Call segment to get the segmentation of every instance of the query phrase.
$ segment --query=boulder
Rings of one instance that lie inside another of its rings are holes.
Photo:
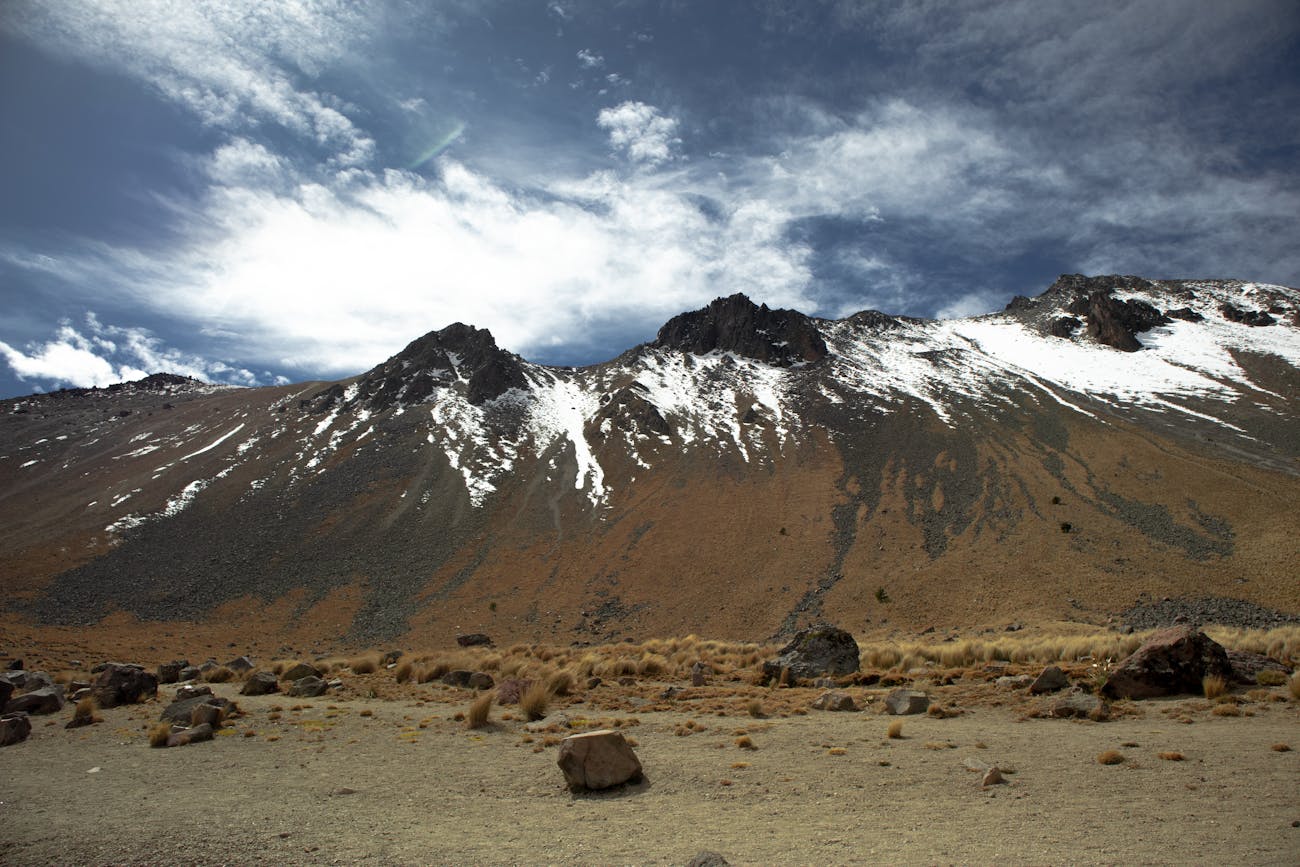
[[[248,677],[240,691],[242,695],[253,696],[264,695],[279,692],[279,686],[276,676],[271,672],[258,672]]]
[[[250,659],[247,655],[242,655],[226,663],[226,667],[235,672],[240,673],[250,671],[255,667]]]
[[[13,658],[6,665],[7,670],[22,670],[25,668],[23,659],[19,658]]]
[[[0,680],[7,682],[13,687],[14,691],[29,691],[54,685],[54,681],[46,672],[38,671],[14,670],[0,675]]]
[[[457,669],[448,672],[441,678],[441,682],[448,685],[464,688],[470,688],[478,690],[491,689],[495,684],[493,679],[489,674],[482,672],[474,672],[462,669]]]
[[[9,701],[4,709],[6,714],[20,712],[26,714],[46,714],[58,712],[65,706],[65,696],[63,686],[57,685],[48,687],[44,687],[28,692]]]
[[[295,681],[307,677],[321,677],[322,673],[319,669],[305,662],[298,662],[287,670],[282,673],[282,678],[287,681]]]
[[[202,675],[202,671],[197,667],[188,665],[182,668],[179,676],[181,681],[191,681],[200,679]]]
[[[1133,653],[1118,664],[1101,690],[1104,697],[1138,699],[1159,696],[1202,692],[1202,679],[1208,676],[1218,676],[1229,682],[1232,677],[1232,669],[1225,649],[1194,626],[1180,625],[1158,631]]]
[[[691,685],[694,687],[701,687],[707,684],[707,676],[712,673],[711,667],[702,662],[697,661],[692,665],[691,674]]]
[[[911,715],[925,713],[929,706],[930,701],[927,694],[918,690],[901,688],[890,691],[885,700],[885,709],[888,714],[895,715]]]
[[[235,710],[235,705],[227,699],[209,695],[200,695],[174,702],[162,711],[159,721],[169,721],[173,723],[188,726],[192,720],[195,709],[201,705],[209,705],[222,709],[228,718]]]
[[[1052,718],[1086,718],[1100,721],[1109,717],[1109,705],[1096,695],[1079,691],[1049,700],[1045,707],[1037,715]]]
[[[225,714],[224,708],[217,704],[203,702],[196,705],[192,711],[189,722],[191,726],[207,725],[214,729],[220,728]]]
[[[157,692],[158,681],[155,675],[144,670],[142,666],[130,664],[110,664],[101,671],[91,686],[92,694],[101,708],[111,708],[121,705],[138,703],[148,698],[154,697]]]
[[[178,687],[175,693],[175,700],[181,700],[193,698],[199,696],[208,696],[212,695],[212,688],[206,684],[194,684]]]
[[[532,679],[506,678],[497,686],[496,701],[498,705],[508,705],[517,704],[522,696],[533,684]]]
[[[167,747],[183,746],[204,741],[209,741],[213,739],[213,727],[205,723],[170,734],[166,743]]]
[[[995,682],[998,687],[1015,689],[1029,687],[1035,682],[1035,678],[1029,675],[1005,675],[997,677]]]
[[[1284,675],[1291,673],[1287,666],[1275,659],[1264,655],[1246,651],[1230,649],[1226,651],[1233,674],[1233,678],[1236,682],[1247,685],[1256,685],[1258,673],[1267,670],[1276,671]]]
[[[788,670],[790,678],[812,679],[823,675],[840,676],[854,673],[859,670],[859,648],[850,633],[829,625],[821,625],[802,630],[780,651],[777,658],[763,663],[763,673],[770,682],[779,680],[783,670]]]
[[[176,683],[182,680],[181,674],[188,665],[186,661],[174,661],[167,663],[163,663],[158,666],[156,670],[156,674],[159,684],[171,684]]]
[[[2,711],[12,696],[14,689],[13,685],[6,681],[0,679],[0,711]]]
[[[1005,783],[1002,773],[998,767],[994,766],[987,769],[983,774],[981,781],[982,786],[986,786],[1001,784]]]
[[[1055,665],[1048,665],[1032,683],[1029,688],[1030,694],[1041,694],[1058,691],[1069,686],[1069,681],[1062,669]]]
[[[562,741],[557,762],[571,791],[597,790],[640,780],[642,776],[641,763],[621,733],[611,730],[600,730],[568,736]]]
[[[492,640],[486,633],[472,633],[466,634],[458,635],[456,639],[458,645],[462,647],[481,646],[489,646],[493,644]]]
[[[815,709],[831,711],[854,711],[858,709],[852,697],[842,691],[827,691],[818,697],[811,706]]]
[[[16,744],[24,740],[30,735],[31,725],[27,714],[22,712],[4,713],[0,718],[0,747]]]
[[[287,691],[288,696],[313,698],[324,694],[328,688],[326,682],[318,677],[308,676],[294,681]]]

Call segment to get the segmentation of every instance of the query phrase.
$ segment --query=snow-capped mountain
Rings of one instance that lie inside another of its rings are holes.
[[[1146,594],[1216,593],[1300,611],[1295,509],[1300,499],[1300,294],[1295,289],[1237,281],[1064,276],[1038,298],[1015,298],[1002,313],[960,320],[918,320],[868,311],[835,321],[766,308],[738,294],[671,319],[653,341],[593,367],[552,369],[499,349],[489,332],[459,324],[422,336],[377,368],[344,381],[258,389],[220,388],[164,375],[106,390],[78,390],[5,401],[0,408],[0,578],[18,613],[58,622],[91,622],[118,608],[147,619],[197,619],[223,606],[285,604],[285,619],[330,618],[365,636],[464,631],[580,639],[684,630],[760,638],[822,616],[856,628],[981,623],[1017,617],[1100,619]]]

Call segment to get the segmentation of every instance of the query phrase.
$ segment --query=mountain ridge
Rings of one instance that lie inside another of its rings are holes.
[[[288,604],[292,624],[326,619],[349,636],[447,635],[470,627],[524,637],[594,639],[682,630],[761,638],[825,616],[871,630],[1023,617],[1104,619],[1134,603],[1136,593],[1234,596],[1296,612],[1300,599],[1284,564],[1299,555],[1284,516],[1300,502],[1300,292],[1264,284],[1065,275],[1034,299],[1013,299],[1004,311],[961,320],[923,320],[865,311],[835,321],[765,307],[737,294],[668,320],[656,338],[604,363],[579,368],[542,366],[500,349],[489,332],[459,323],[421,336],[379,366],[337,382],[236,390],[177,382],[166,396],[134,388],[88,391],[73,401],[35,396],[0,402],[1,578],[12,616],[95,625],[114,611],[160,621],[209,619],[233,606]],[[1140,351],[1112,345],[1126,334]]]

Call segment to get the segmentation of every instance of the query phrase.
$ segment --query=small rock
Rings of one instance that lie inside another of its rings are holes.
[[[495,684],[493,677],[485,672],[474,672],[470,677],[468,683],[469,688],[477,690],[485,690],[492,689]]]
[[[665,700],[673,700],[683,692],[682,687],[670,686],[661,691],[658,698]]]
[[[345,796],[355,794],[357,790],[347,787],[341,787],[334,789],[331,793],[331,795],[338,796]]]
[[[163,663],[158,666],[156,670],[157,679],[160,684],[170,684],[179,682],[182,678],[181,673],[189,664],[185,661],[178,660],[167,663]]]
[[[207,703],[200,703],[193,709],[190,720],[191,726],[206,725],[212,728],[219,728],[224,715],[224,710],[218,705]]]
[[[987,786],[1005,783],[1005,781],[999,768],[994,766],[986,770],[982,778],[982,785]]]
[[[641,779],[642,775],[641,763],[621,733],[611,730],[600,730],[569,736],[562,741],[557,762],[571,791],[598,790]]]
[[[213,694],[210,686],[206,684],[189,684],[178,687],[175,693],[175,700],[179,701],[194,698],[200,696],[209,696]]]
[[[250,676],[245,682],[240,691],[242,695],[253,696],[264,695],[279,692],[279,686],[276,676],[271,672],[259,672]]]
[[[543,732],[553,727],[563,729],[568,728],[569,716],[559,712],[555,712],[539,720],[527,723],[524,727],[526,731],[533,733]]]
[[[230,670],[241,673],[252,670],[254,666],[251,660],[248,656],[244,655],[236,658],[225,664]]]
[[[195,666],[188,665],[180,670],[179,679],[182,681],[192,681],[197,680],[201,677],[202,673],[201,669]]]
[[[23,712],[13,712],[0,715],[0,747],[16,744],[24,740],[30,735],[31,725],[27,714]]]
[[[686,865],[686,867],[730,867],[729,863],[719,852],[708,850],[703,850],[695,855]]]
[[[1069,681],[1062,669],[1055,665],[1048,665],[1040,674],[1029,687],[1029,693],[1034,694],[1043,694],[1049,692],[1056,692],[1069,686]]]
[[[1034,682],[1034,678],[1029,675],[1004,675],[997,678],[995,682],[996,686],[1003,688],[1023,688],[1028,687]]]
[[[1088,718],[1101,721],[1109,716],[1109,706],[1097,696],[1081,692],[1076,692],[1060,698],[1052,700],[1044,715],[1053,718]]]
[[[693,664],[691,671],[691,683],[693,687],[701,687],[705,685],[707,681],[707,675],[712,673],[712,669],[708,666],[698,661]]]
[[[924,713],[928,709],[930,701],[927,694],[918,690],[904,689],[895,689],[889,693],[885,700],[885,709],[888,714],[897,715],[908,715]]]
[[[819,710],[834,711],[854,711],[858,709],[852,697],[842,691],[827,691],[814,700],[812,707]]]
[[[159,721],[169,721],[182,726],[188,726],[193,718],[195,708],[205,704],[214,706],[223,710],[228,718],[235,710],[235,705],[227,699],[209,695],[199,695],[190,698],[174,702],[162,711]]]
[[[459,646],[463,647],[480,646],[489,646],[493,643],[491,638],[486,633],[471,633],[467,634],[458,635],[456,639]]]
[[[165,746],[169,747],[184,746],[189,744],[213,740],[213,727],[205,723],[170,734]]]

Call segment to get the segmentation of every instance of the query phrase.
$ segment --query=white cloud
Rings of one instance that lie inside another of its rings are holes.
[[[62,320],[51,340],[30,343],[22,351],[0,340],[0,354],[21,381],[37,381],[44,387],[103,387],[116,382],[136,380],[155,372],[171,372],[204,380],[243,385],[260,385],[258,377],[248,370],[208,360],[167,347],[147,329],[136,327],[122,327],[102,324],[94,313],[88,313],[80,329],[67,320]]]
[[[585,69],[596,69],[604,66],[605,61],[603,56],[587,49],[582,49],[577,52],[577,58],[581,67]]]
[[[597,124],[608,131],[611,145],[616,149],[625,152],[629,159],[636,163],[654,166],[672,159],[674,148],[682,142],[676,135],[678,124],[676,119],[662,115],[656,107],[637,101],[626,101],[612,108],[603,109],[598,115]]]
[[[296,78],[317,76],[323,69],[339,62],[367,31],[367,22],[354,5],[335,0],[269,6],[250,0],[87,0],[75,3],[45,3],[20,0],[6,9],[7,25],[55,49],[144,80],[166,98],[189,109],[208,125],[232,131],[248,130],[268,120],[332,150],[336,162],[348,166],[365,162],[373,155],[374,141],[333,105],[331,96],[298,87]]]

